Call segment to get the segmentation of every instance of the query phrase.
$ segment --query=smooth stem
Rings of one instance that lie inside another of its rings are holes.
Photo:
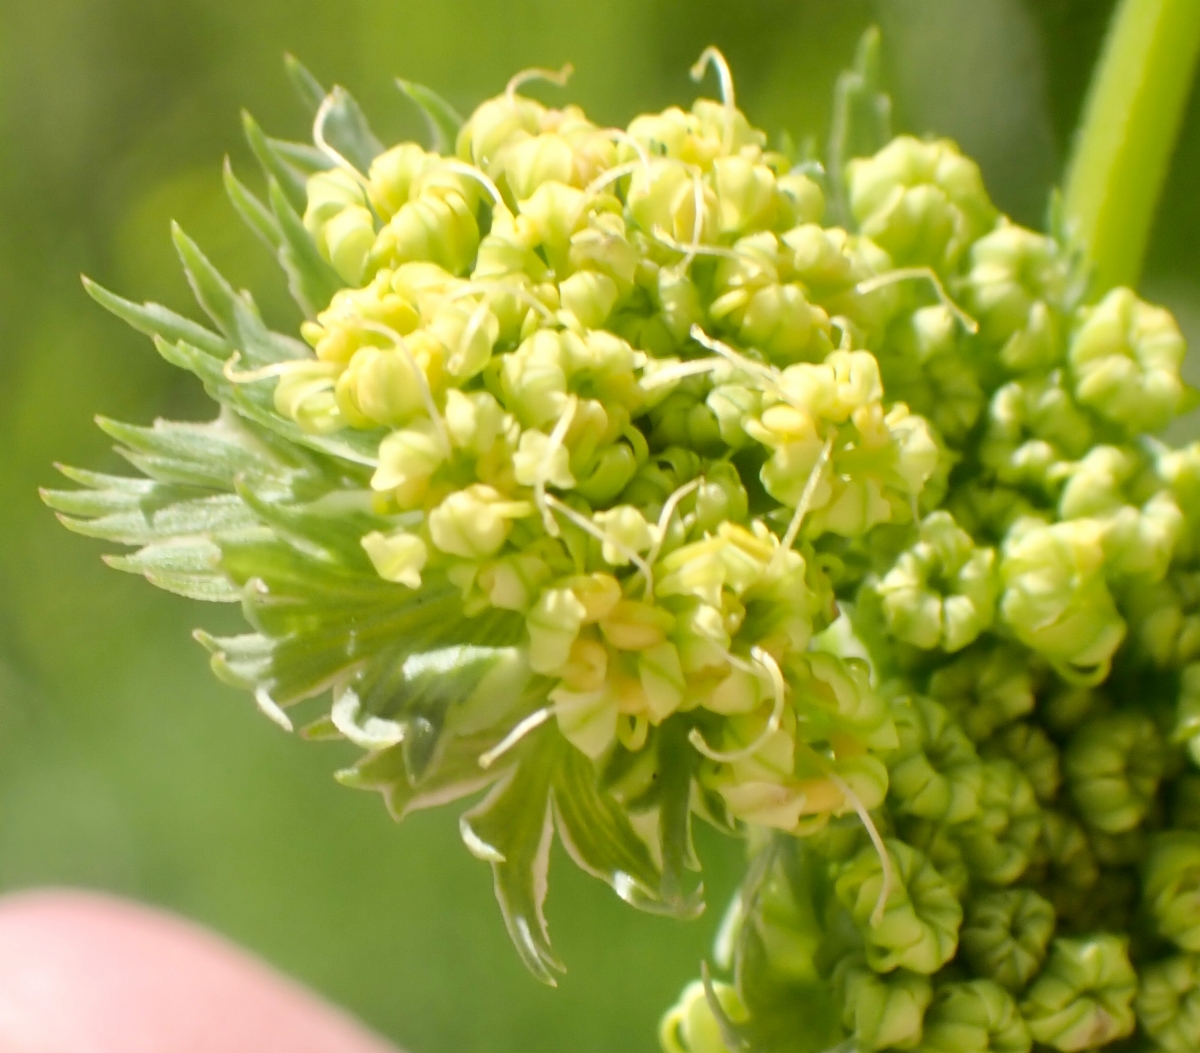
[[[1200,0],[1121,0],[1114,16],[1091,86],[1066,177],[1064,211],[1070,232],[1078,238],[1093,267],[1093,294],[1098,296],[1118,285],[1135,286],[1138,282],[1157,205],[1189,94],[1200,45]]]

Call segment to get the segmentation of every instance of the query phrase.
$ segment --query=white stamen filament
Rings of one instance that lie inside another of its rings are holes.
[[[535,503],[542,516],[544,526],[550,537],[559,537],[558,525],[550,511],[546,489],[546,478],[552,469],[554,456],[562,446],[575,414],[578,404],[578,397],[571,395],[565,410],[557,422],[549,438],[544,456],[538,466],[534,490]]]
[[[748,358],[726,344],[707,335],[699,325],[692,325],[689,334],[693,340],[722,357],[750,375],[766,382],[774,392],[786,399],[786,394],[779,385],[779,371]]]
[[[547,321],[554,321],[555,314],[542,302],[526,289],[517,285],[510,285],[500,280],[464,282],[446,296],[448,300],[453,301],[467,296],[479,294],[490,296],[511,295],[536,311]]]
[[[884,841],[863,802],[844,779],[831,770],[826,769],[827,776],[856,811],[879,857],[881,865],[881,886],[879,895],[871,916],[871,925],[876,928],[882,921],[895,879],[891,858]]]
[[[657,523],[655,540],[645,559],[647,566],[651,569],[657,560],[666,538],[668,528],[675,513],[682,500],[699,487],[703,481],[703,477],[699,477],[677,488],[668,498],[664,505]],[[648,575],[646,579],[645,599],[650,602],[653,598],[653,577]]]
[[[809,509],[817,487],[831,456],[835,435],[831,434],[824,444],[820,453],[810,472],[801,496],[780,546],[772,561],[781,559],[784,553],[793,548],[804,519]]]
[[[617,142],[623,143],[629,146],[637,153],[638,157],[645,169],[648,180],[651,172],[651,158],[644,145],[623,130],[618,128],[603,129],[603,133]]]
[[[748,264],[764,274],[772,281],[776,280],[777,272],[774,266],[760,257],[737,249],[719,246],[691,245],[679,242],[660,226],[655,226],[651,232],[651,236],[654,240],[675,251],[729,259],[740,264]]]
[[[523,84],[535,81],[546,81],[561,87],[567,84],[574,71],[574,65],[568,62],[558,70],[554,70],[543,68],[530,68],[519,72],[510,79],[506,86],[505,93],[510,105],[514,105],[517,91]]]
[[[230,358],[223,365],[222,372],[226,379],[235,384],[253,383],[257,381],[285,376],[293,371],[296,363],[303,363],[307,364],[308,360],[301,359],[269,364],[258,369],[246,371],[237,371],[236,367],[241,358],[241,351],[234,351]]]
[[[703,78],[707,66],[711,64],[717,73],[725,114],[725,125],[723,137],[723,152],[728,155],[732,150],[734,122],[736,111],[734,83],[730,69],[724,56],[717,47],[711,46],[705,49],[690,71],[692,80],[698,82]]]
[[[524,737],[547,721],[554,713],[554,706],[547,706],[535,712],[521,721],[494,747],[479,756],[478,763],[481,768],[486,770],[497,760],[521,741]]]
[[[909,267],[894,270],[860,282],[855,287],[855,291],[861,295],[866,295],[892,284],[914,280],[927,280],[932,284],[939,300],[959,322],[967,332],[974,334],[978,332],[979,324],[950,297],[937,274],[929,267]]]
[[[729,752],[716,750],[708,745],[698,728],[693,728],[689,734],[689,742],[704,756],[719,763],[732,763],[753,756],[780,728],[785,708],[786,686],[782,673],[775,659],[765,650],[757,646],[751,649],[751,655],[758,667],[754,671],[761,677],[764,671],[774,696],[774,704],[771,715],[762,732],[747,746]]]
[[[683,362],[656,371],[642,378],[641,383],[642,390],[650,390],[663,385],[677,382],[692,376],[713,372],[716,368],[729,365],[724,358],[708,358]]]
[[[440,158],[437,163],[442,167],[478,182],[490,196],[496,209],[508,209],[497,186],[487,175],[478,169],[459,160],[451,158]]]
[[[387,325],[369,320],[364,320],[359,323],[363,329],[376,332],[392,340],[396,348],[405,358],[415,376],[426,411],[433,425],[447,457],[452,455],[452,445],[443,420],[438,410],[426,376],[409,349],[403,336]]]
[[[338,166],[350,174],[363,188],[369,188],[370,184],[368,178],[326,140],[324,132],[325,125],[336,101],[335,92],[330,92],[321,103],[314,118],[312,137],[317,148]]]
[[[562,515],[603,545],[610,545],[615,548],[648,579],[650,575],[650,568],[645,559],[618,539],[606,534],[588,518],[552,495],[545,495],[545,501],[547,506]]]

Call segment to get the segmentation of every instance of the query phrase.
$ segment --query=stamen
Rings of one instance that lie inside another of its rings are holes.
[[[494,747],[479,756],[478,763],[481,768],[486,770],[497,760],[521,741],[524,737],[547,721],[554,713],[554,706],[548,706],[535,712],[521,721]]]
[[[703,78],[707,66],[711,64],[717,73],[725,114],[725,126],[722,146],[725,154],[731,153],[732,149],[734,122],[736,111],[734,85],[732,75],[727,62],[720,50],[713,46],[708,46],[690,70],[692,80],[698,82]]]
[[[241,351],[235,351],[223,365],[222,372],[226,379],[235,384],[251,383],[266,379],[281,377],[294,371],[294,366],[298,363],[307,363],[308,360],[301,359],[284,362],[273,363],[255,370],[243,371],[237,371],[236,367],[241,358]]]
[[[688,333],[693,340],[722,357],[744,371],[767,382],[775,392],[786,398],[778,382],[778,371],[761,363],[753,361],[726,344],[707,335],[699,325],[694,324]]]
[[[826,773],[831,782],[835,785],[855,810],[868,834],[879,857],[881,865],[881,886],[879,895],[871,916],[871,925],[876,928],[882,922],[888,900],[895,881],[894,871],[889,853],[879,831],[862,801],[846,781],[833,771],[827,768]]]
[[[703,477],[699,477],[676,489],[668,498],[664,505],[657,523],[655,540],[646,557],[646,565],[651,568],[657,560],[673,517],[681,501],[699,487],[703,481]],[[649,601],[653,599],[653,578],[649,575],[646,580],[645,598]]]
[[[806,514],[809,508],[816,489],[832,451],[835,435],[831,434],[824,444],[820,453],[810,473],[788,528],[772,561],[782,558],[783,553],[790,551],[793,547]]]
[[[577,396],[571,395],[566,408],[560,417],[548,440],[546,452],[539,465],[534,489],[535,503],[541,513],[545,529],[551,537],[559,537],[558,525],[550,513],[546,491],[546,478],[552,466],[553,457],[562,446],[568,430],[572,423],[578,404]]]
[[[536,311],[547,321],[554,321],[555,315],[548,307],[520,285],[510,285],[498,279],[482,281],[464,281],[453,291],[447,294],[447,299],[453,301],[467,296],[481,293],[485,295],[511,295]]]
[[[838,329],[840,334],[838,350],[848,351],[853,349],[854,326],[852,321],[843,315],[836,315],[830,319],[830,324]]]
[[[491,198],[496,209],[508,209],[497,186],[485,173],[474,167],[454,158],[440,158],[438,162],[440,166],[476,181],[482,186]]]
[[[515,104],[515,97],[518,89],[525,83],[536,81],[546,81],[563,88],[568,82],[574,71],[574,65],[568,62],[557,71],[544,68],[530,68],[519,72],[512,77],[506,86],[505,93],[510,104]]]
[[[651,159],[649,153],[644,146],[625,131],[618,128],[603,129],[603,134],[607,135],[616,141],[630,146],[637,154],[645,169],[648,179],[651,172]]]
[[[692,245],[681,243],[660,226],[655,226],[651,232],[651,237],[661,244],[676,251],[729,259],[738,263],[751,265],[774,280],[777,274],[776,269],[770,264],[758,257],[737,249],[718,246]]]
[[[632,549],[617,539],[606,534],[595,525],[591,520],[552,495],[545,495],[545,501],[548,507],[558,512],[603,545],[611,545],[619,551],[648,579],[650,575],[650,568],[646,561]]]
[[[918,280],[927,280],[932,284],[939,300],[969,333],[976,334],[979,328],[978,323],[968,314],[950,297],[936,273],[929,267],[909,267],[895,270],[858,283],[854,290],[863,296],[890,285],[905,281]]]
[[[369,188],[370,184],[368,178],[361,172],[343,155],[327,142],[324,132],[325,124],[337,100],[334,92],[330,92],[321,103],[314,118],[312,136],[315,146],[338,166],[353,176],[362,187]]]
[[[766,670],[766,678],[770,682],[774,696],[774,704],[771,715],[764,729],[750,744],[737,750],[727,752],[715,750],[707,744],[698,728],[693,728],[687,737],[694,748],[704,756],[719,763],[732,763],[752,756],[779,730],[784,712],[786,686],[781,670],[772,656],[765,650],[757,646],[751,649],[751,656],[760,667],[756,672],[761,676],[762,670]]]
[[[427,413],[438,435],[446,456],[450,457],[452,453],[452,446],[444,423],[438,410],[428,383],[428,379],[408,348],[404,337],[395,330],[385,324],[363,319],[359,324],[365,330],[376,332],[392,340],[397,350],[404,356],[416,378]]]
[[[652,389],[669,383],[673,383],[695,375],[713,372],[718,367],[728,366],[728,362],[722,358],[708,358],[682,362],[676,365],[659,370],[641,380],[642,389]]]

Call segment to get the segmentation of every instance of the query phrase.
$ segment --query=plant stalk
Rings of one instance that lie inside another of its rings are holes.
[[[1069,232],[1078,238],[1093,268],[1093,296],[1099,296],[1117,285],[1135,286],[1140,277],[1153,221],[1188,98],[1200,48],[1200,0],[1121,0],[1115,13],[1087,97],[1083,119],[1077,133],[1065,181],[1064,210]]]

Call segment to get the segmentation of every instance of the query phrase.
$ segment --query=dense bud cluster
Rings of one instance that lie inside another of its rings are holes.
[[[144,546],[122,564],[184,594],[242,601],[254,633],[206,642],[217,669],[288,727],[287,708],[332,688],[333,704],[307,731],[349,738],[368,752],[342,779],[383,793],[395,815],[492,788],[461,820],[467,847],[492,865],[504,917],[526,963],[547,980],[556,966],[542,913],[549,842],[557,832],[577,863],[639,907],[693,913],[691,817],[749,836],[752,862],[717,949],[736,984],[693,983],[661,1027],[668,1053],[758,1049],[1027,1053],[1034,1044],[1073,1053],[1129,1037],[1170,1053],[1195,1046],[1200,983],[1200,751],[1200,445],[1174,451],[1151,437],[1187,406],[1181,333],[1170,315],[1121,288],[1089,302],[1067,248],[998,215],[976,166],[948,142],[899,137],[836,171],[772,149],[736,108],[725,62],[709,52],[724,98],[637,117],[621,130],[523,96],[524,75],[462,122],[428,89],[404,88],[427,108],[440,148],[378,145],[350,98],[296,74],[316,109],[314,149],[251,137],[272,181],[270,210],[230,176],[233,201],[278,253],[306,315],[300,342],[271,333],[183,236],[180,251],[220,336],[160,309],[96,295],[158,339],[165,356],[196,371],[227,408],[214,426],[111,427],[149,482],[74,473],[88,491],[48,495],[80,530]],[[143,511],[160,495],[176,519]]]

